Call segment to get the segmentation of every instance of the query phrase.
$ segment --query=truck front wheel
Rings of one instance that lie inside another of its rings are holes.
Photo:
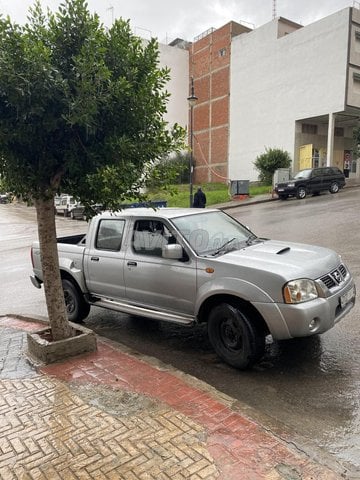
[[[89,313],[90,309],[90,305],[86,302],[81,294],[77,288],[72,281],[63,278],[62,283],[63,290],[68,319],[69,321],[77,323],[81,322]]]
[[[250,367],[263,356],[265,345],[265,335],[261,333],[257,329],[250,321],[245,313],[238,308],[228,303],[223,303],[214,307],[210,313],[208,321],[208,333],[210,341],[215,351],[225,362],[234,367],[240,369],[245,369]]]

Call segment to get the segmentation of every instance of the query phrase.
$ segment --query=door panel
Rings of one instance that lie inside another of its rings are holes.
[[[115,299],[125,299],[124,270],[124,253],[121,249],[122,239],[125,224],[124,220],[118,219],[104,219],[99,222],[99,226],[93,246],[85,251],[84,258],[84,265],[86,273],[87,287],[91,293],[100,296]]]
[[[307,169],[308,168],[312,168],[312,157],[313,145],[311,144],[307,144],[309,145],[304,145],[300,147],[299,152],[299,170]]]
[[[131,245],[125,255],[124,277],[126,288],[126,298],[134,303],[161,309],[189,314],[193,314],[196,291],[196,260],[189,258],[184,261],[161,258],[161,252],[162,244],[177,242],[166,225],[159,221],[145,219],[135,222]]]
[[[308,188],[310,192],[320,192],[323,188],[322,179],[323,177],[321,169],[314,169],[311,174],[311,176],[309,184],[309,188]]]

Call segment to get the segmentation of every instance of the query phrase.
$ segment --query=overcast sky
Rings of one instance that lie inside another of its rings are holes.
[[[242,23],[253,28],[265,24],[273,18],[273,0],[129,0],[88,0],[89,9],[98,13],[104,24],[110,25],[113,19],[119,17],[129,19],[134,33],[144,38],[157,37],[160,42],[167,43],[178,37],[191,41],[198,35],[212,27],[217,28],[232,20]],[[351,0],[276,0],[276,14],[300,24],[306,25],[344,8],[355,5],[359,8],[360,4]],[[14,22],[25,23],[29,6],[33,5],[33,0],[0,0],[0,12],[5,16],[9,15]],[[62,0],[40,0],[43,7],[49,7],[52,11],[56,11]]]

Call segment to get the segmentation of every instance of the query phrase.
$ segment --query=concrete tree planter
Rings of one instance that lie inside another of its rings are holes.
[[[63,360],[84,353],[93,352],[97,350],[96,337],[94,332],[80,325],[69,322],[75,334],[74,336],[66,339],[56,341],[52,341],[51,330],[49,327],[27,334],[28,355],[31,361],[40,362],[44,364],[48,364]]]

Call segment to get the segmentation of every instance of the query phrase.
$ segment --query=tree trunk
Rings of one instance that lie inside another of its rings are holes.
[[[67,319],[66,309],[59,267],[56,236],[54,198],[47,200],[43,200],[39,199],[34,202],[36,208],[40,249],[43,277],[45,295],[49,320],[52,333],[52,337],[55,341],[64,339],[73,336],[73,331]]]

